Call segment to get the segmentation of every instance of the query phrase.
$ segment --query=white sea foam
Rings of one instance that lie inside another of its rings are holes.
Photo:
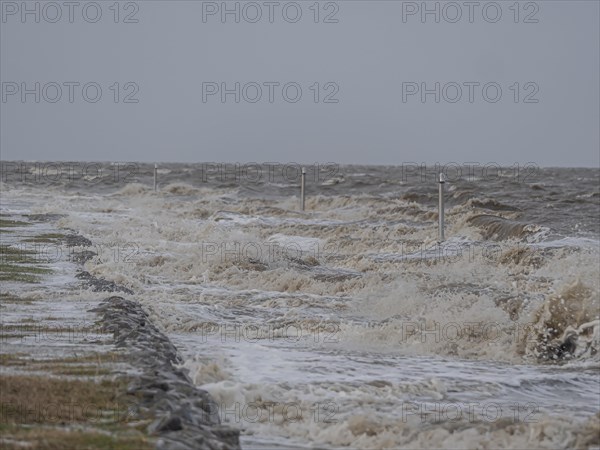
[[[181,350],[191,377],[230,412],[229,422],[245,431],[243,443],[284,447],[293,445],[366,448],[428,447],[587,448],[598,429],[598,407],[589,400],[597,395],[600,272],[598,240],[583,236],[549,237],[548,226],[518,222],[518,213],[493,202],[483,206],[502,210],[490,223],[508,238],[484,239],[486,224],[472,224],[476,205],[463,203],[447,209],[448,241],[437,245],[436,214],[432,207],[388,195],[314,196],[307,200],[307,212],[297,211],[297,198],[241,199],[232,190],[193,186],[177,182],[156,193],[143,184],[128,185],[107,196],[83,193],[54,195],[21,189],[8,190],[1,207],[12,212],[66,214],[57,224],[90,238],[97,246],[110,250],[85,263],[87,271],[131,288],[154,322],[168,333]],[[424,420],[417,414],[402,415],[403,405],[462,404],[471,402],[506,405],[505,415],[491,422],[480,414],[468,420]],[[235,420],[235,407],[252,403],[273,414],[272,420]],[[299,247],[301,255],[256,255],[235,250],[239,248]],[[538,406],[534,422],[516,421],[510,406],[518,402]],[[553,360],[565,338],[577,334],[578,349],[568,358]],[[286,421],[284,407],[295,403],[301,407],[303,420]]]

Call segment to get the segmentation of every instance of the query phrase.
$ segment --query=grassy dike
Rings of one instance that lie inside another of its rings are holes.
[[[52,267],[36,250],[39,244],[61,244],[66,235],[49,231],[43,220],[2,215],[0,221],[0,449],[154,449],[155,438],[150,437],[146,430],[153,417],[146,417],[139,411],[135,397],[126,392],[132,380],[127,374],[128,367],[126,351],[114,347],[112,335],[93,322],[98,318],[92,313],[87,313],[89,331],[76,329],[64,312],[55,317],[46,313],[55,303],[60,303],[61,311],[70,311],[65,299],[44,299],[28,296],[28,292],[41,289],[53,275]],[[75,310],[82,307],[79,303],[71,301]]]

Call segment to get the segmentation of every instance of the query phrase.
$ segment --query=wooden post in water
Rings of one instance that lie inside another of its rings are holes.
[[[301,181],[301,210],[304,211],[305,209],[305,185],[306,171],[304,167],[302,168]]]
[[[155,162],[154,167],[154,190],[156,193],[157,189],[157,165]]]
[[[438,209],[439,221],[438,226],[439,242],[443,242],[445,238],[444,237],[444,186],[445,182],[443,173],[439,173],[439,204]]]

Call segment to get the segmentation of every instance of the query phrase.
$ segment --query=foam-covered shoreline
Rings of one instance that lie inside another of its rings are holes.
[[[129,385],[127,394],[136,397],[138,408],[145,413],[149,413],[157,419],[147,428],[150,434],[159,437],[155,447],[161,450],[172,449],[183,450],[187,449],[228,450],[240,449],[239,438],[239,431],[221,424],[217,405],[208,392],[196,387],[184,371],[174,365],[183,363],[176,348],[171,342],[151,321],[147,314],[138,303],[118,296],[111,296],[90,311],[99,314],[102,328],[112,332],[115,346],[129,350],[129,362],[142,373]],[[78,271],[76,276],[85,285],[93,290],[101,292],[122,292],[129,294],[134,292],[115,283],[96,277],[85,271]],[[84,247],[91,246],[91,241],[86,240]]]
[[[189,378],[219,404],[221,422],[240,429],[242,446],[304,447],[421,448],[453,446],[457,448],[586,448],[597,445],[599,416],[596,404],[599,337],[598,298],[598,240],[582,209],[598,198],[595,189],[575,182],[563,202],[550,184],[543,188],[500,183],[467,193],[470,185],[448,186],[448,240],[436,243],[435,193],[422,186],[400,186],[388,196],[387,187],[357,194],[353,186],[328,195],[311,196],[305,212],[299,212],[294,198],[282,195],[245,196],[243,188],[200,186],[178,180],[178,184],[162,186],[156,193],[145,185],[131,184],[102,197],[94,190],[55,189],[58,194],[25,188],[9,192],[11,212],[51,213],[70,211],[56,221],[59,228],[75,230],[94,241],[79,258],[84,264],[77,280],[98,303],[113,294],[132,300],[176,347],[184,362],[173,359],[173,367],[189,370]],[[162,410],[163,426],[178,428],[180,419],[169,420],[173,408]],[[468,407],[471,401],[479,405],[472,415]],[[455,421],[448,408],[461,412]],[[417,412],[433,410],[437,417]],[[151,395],[164,395],[155,386]],[[416,414],[403,417],[404,408]],[[205,403],[203,415],[213,410]],[[556,207],[538,208],[539,202]]]
[[[157,418],[148,428],[151,433],[160,436],[156,449],[191,449],[232,450],[239,449],[239,431],[220,424],[217,406],[209,393],[194,386],[184,371],[173,366],[173,362],[181,363],[177,350],[167,337],[154,326],[139,304],[121,297],[114,296],[107,299],[97,308],[91,311],[101,314],[103,325],[113,332],[116,347],[124,347],[131,351],[131,363],[143,373],[128,387],[128,394],[136,396],[139,400],[140,407],[152,411]]]
[[[3,385],[0,426],[8,426],[3,432],[2,445],[30,445],[33,449],[50,445],[44,436],[19,438],[25,429],[35,433],[62,433],[63,448],[74,448],[87,445],[83,440],[73,443],[68,439],[94,439],[97,433],[104,432],[97,418],[85,414],[93,410],[102,415],[111,414],[119,431],[112,429],[107,436],[112,445],[127,445],[124,440],[130,439],[133,426],[140,445],[152,445],[159,449],[190,449],[239,450],[239,431],[221,425],[217,407],[209,393],[194,386],[184,369],[176,367],[182,362],[175,346],[151,321],[138,302],[115,296],[104,298],[108,293],[133,294],[132,290],[84,271],[84,263],[97,254],[91,251],[92,241],[71,230],[66,234],[55,233],[54,223],[57,217],[50,215],[22,215],[20,222],[4,214],[4,226],[13,226],[12,238],[3,241],[1,267],[4,275],[8,277],[17,266],[20,271],[6,284],[2,284],[2,321],[0,328],[2,381]],[[49,241],[56,241],[69,248],[69,258],[56,267],[47,263],[45,254],[37,254],[21,246],[20,242],[33,242],[29,246],[37,251]],[[64,385],[70,391],[104,385],[117,396],[114,404],[99,404],[84,394],[82,398],[56,390]],[[35,389],[45,384],[55,407],[50,412],[48,405],[33,403],[20,386],[29,382],[31,393],[35,398]],[[87,423],[86,432],[73,432],[73,424]],[[28,271],[40,277],[34,280]],[[61,418],[57,424],[51,417]]]

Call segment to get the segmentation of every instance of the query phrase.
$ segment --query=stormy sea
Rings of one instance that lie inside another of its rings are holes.
[[[377,166],[321,164],[207,164],[162,163],[156,166],[146,163],[64,163],[6,162],[2,173],[0,214],[17,225],[1,236],[3,245],[27,251],[44,244],[25,241],[17,226],[45,216],[39,226],[83,236],[92,243],[83,266],[88,274],[126,288],[119,295],[138,303],[183,356],[178,365],[197,387],[208,392],[217,404],[220,422],[239,430],[242,449],[286,448],[359,449],[402,448],[598,448],[600,436],[600,169],[478,166],[470,170],[445,168],[445,240],[438,238],[438,168],[419,165]],[[19,293],[25,297],[60,297],[66,309],[78,302],[82,292],[65,291],[62,275],[73,247],[47,242],[42,250],[54,271],[54,276]],[[2,284],[2,293],[15,291],[17,282],[8,278]],[[305,167],[305,205],[303,210],[299,192]],[[18,305],[9,305],[3,313],[19,314]]]

